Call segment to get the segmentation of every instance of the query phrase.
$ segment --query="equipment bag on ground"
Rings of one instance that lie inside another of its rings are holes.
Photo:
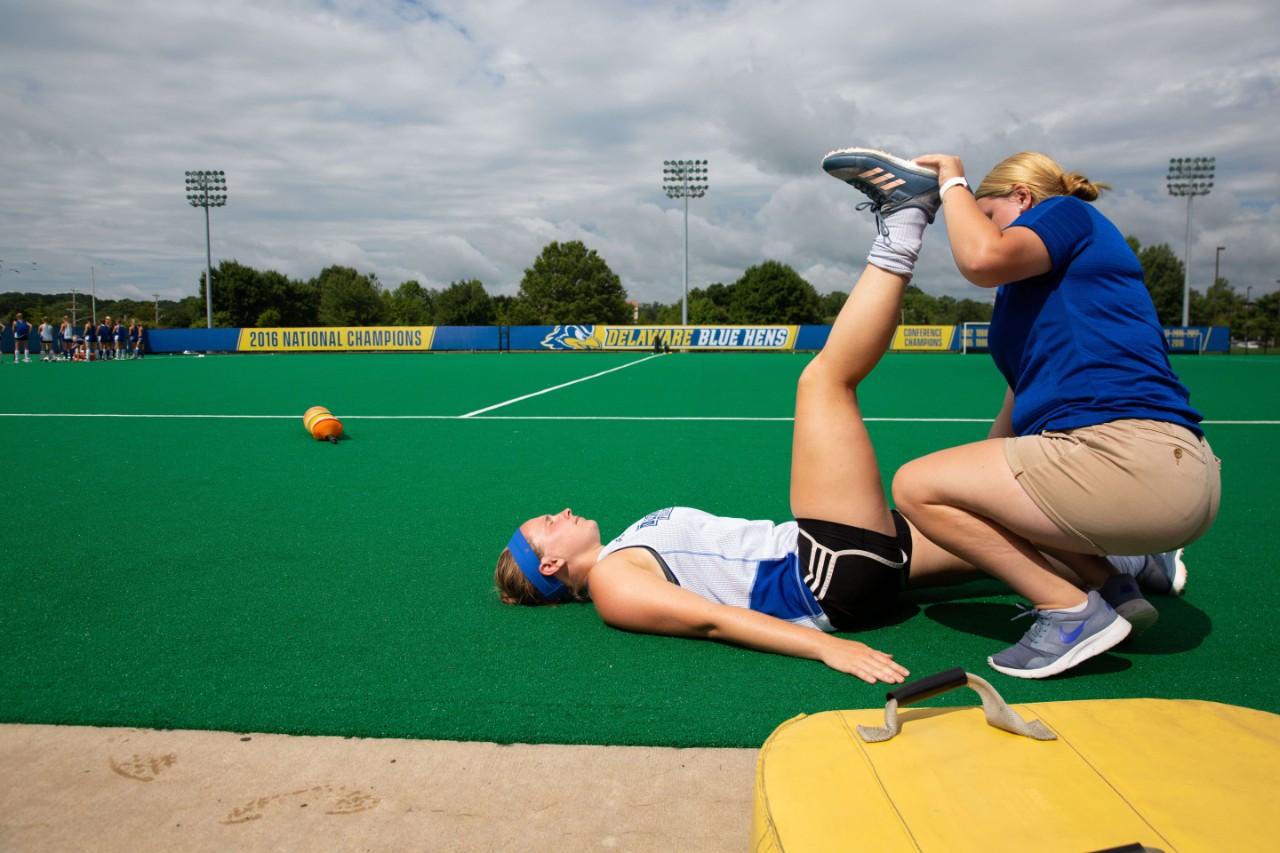
[[[1280,716],[1211,701],[1146,699],[1069,701],[1008,706],[984,680],[957,669],[915,682],[890,693],[886,709],[825,712],[791,719],[775,730],[760,750],[757,762],[751,850],[808,853],[819,851],[975,851],[1024,850],[1084,852],[1114,849],[1181,851],[1266,850],[1280,845],[1280,810],[1275,805],[1280,763]],[[899,708],[966,684],[981,693],[984,707]]]

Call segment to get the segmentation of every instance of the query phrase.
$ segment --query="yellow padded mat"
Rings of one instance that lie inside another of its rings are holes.
[[[1059,739],[1041,742],[987,726],[981,707],[899,709],[902,732],[885,743],[866,743],[855,725],[878,726],[885,722],[885,709],[826,712],[793,718],[777,728],[758,753],[751,851],[948,851],[1096,851],[1136,844],[1164,851],[1269,850],[1280,846],[1280,810],[1275,803],[1280,763],[1280,715],[1207,701],[1137,699],[1071,701],[1010,706],[1024,718],[1041,720]]]

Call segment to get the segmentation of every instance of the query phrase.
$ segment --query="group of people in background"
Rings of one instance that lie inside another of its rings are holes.
[[[146,346],[145,327],[136,318],[126,325],[123,320],[114,322],[108,315],[100,324],[88,319],[78,331],[67,315],[63,317],[60,326],[55,328],[46,315],[36,328],[18,311],[12,324],[14,362],[30,362],[32,351],[43,361],[92,361],[143,358]],[[0,320],[0,334],[6,330],[5,324]]]

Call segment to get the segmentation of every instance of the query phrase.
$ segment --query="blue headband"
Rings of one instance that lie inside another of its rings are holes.
[[[544,575],[539,571],[541,560],[533,550],[527,539],[518,528],[511,538],[507,547],[517,565],[537,590],[548,600],[552,602],[558,601],[569,593],[569,588],[555,578]]]

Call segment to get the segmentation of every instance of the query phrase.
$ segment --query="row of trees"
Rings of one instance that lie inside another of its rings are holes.
[[[681,302],[631,304],[619,278],[595,251],[578,241],[549,243],[525,272],[516,296],[492,296],[478,279],[456,281],[439,291],[408,280],[389,290],[375,276],[334,265],[308,281],[293,280],[274,270],[260,271],[234,261],[222,261],[213,272],[214,324],[221,327],[276,327],[392,325],[441,325],[676,324],[682,320]],[[773,260],[748,268],[738,280],[690,290],[687,319],[693,324],[822,324],[833,322],[847,295],[841,291],[821,295],[791,267]],[[1191,325],[1230,325],[1233,338],[1269,342],[1280,336],[1280,293],[1267,294],[1251,304],[1221,277],[1203,294],[1192,290],[1190,315]],[[1143,266],[1146,283],[1163,325],[1179,325],[1182,311],[1183,264],[1166,243],[1144,247],[1131,237],[1128,241]],[[203,327],[206,323],[204,275],[197,296],[152,304],[126,300],[97,300],[96,315],[135,318],[164,327]],[[991,319],[991,301],[934,297],[912,284],[904,299],[902,319],[905,324],[954,324]],[[21,311],[34,318],[77,314],[81,323],[91,310],[83,297],[0,293],[0,318]]]
[[[1280,292],[1269,293],[1252,300],[1248,293],[1238,293],[1227,279],[1219,277],[1204,294],[1192,287],[1188,307],[1189,324],[1195,326],[1229,326],[1234,340],[1273,342],[1280,338]],[[1144,278],[1162,325],[1181,325],[1185,279],[1183,262],[1166,243],[1143,247],[1133,236],[1127,241],[1138,257],[1144,271]]]
[[[629,301],[620,279],[597,253],[577,241],[548,244],[524,275],[516,296],[491,296],[478,279],[455,281],[440,291],[409,280],[389,290],[375,276],[337,265],[306,281],[293,280],[274,270],[260,271],[234,261],[222,261],[213,272],[213,317],[215,327],[276,327],[388,325],[548,325],[568,323],[595,324],[679,324],[683,315],[681,302],[636,304]],[[842,291],[821,295],[789,265],[767,260],[745,271],[737,281],[690,290],[688,320],[697,324],[832,323],[847,296]],[[97,300],[96,315],[139,316],[154,324],[169,327],[203,327],[206,323],[204,275],[200,276],[199,295],[176,302],[139,303],[129,300]],[[989,319],[991,307],[974,301],[932,297],[912,286],[903,304],[906,323],[947,323]],[[35,316],[73,314],[72,295],[0,294],[0,315],[21,309]],[[77,312],[82,320],[90,311],[81,296]]]
[[[0,321],[8,327],[19,311],[37,328],[45,316],[56,328],[64,315],[70,318],[78,330],[86,322],[96,319],[101,323],[107,315],[114,319],[131,320],[136,318],[148,326],[158,325],[155,320],[157,314],[166,315],[177,303],[171,301],[145,302],[129,299],[93,299],[82,293],[47,294],[13,291],[0,292]],[[179,325],[185,327],[193,324],[185,322]]]

